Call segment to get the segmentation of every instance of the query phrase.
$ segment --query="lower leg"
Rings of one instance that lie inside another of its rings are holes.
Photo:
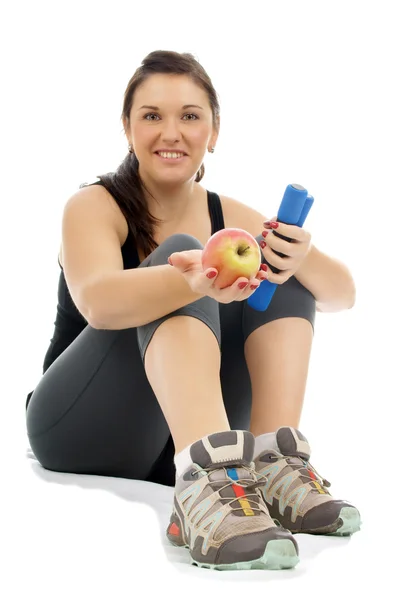
[[[159,326],[153,336],[146,351],[144,365],[148,379],[160,405],[173,437],[176,455],[197,440],[212,433],[230,429],[223,401],[220,379],[220,368],[221,356],[217,339],[212,331],[205,323],[194,317],[180,315],[168,319]]]
[[[250,376],[252,387],[252,408],[250,430],[255,436],[270,432],[275,432],[279,427],[286,426],[298,428],[301,415],[305,392],[313,337],[313,330],[310,322],[304,318],[290,317],[275,320],[261,326],[251,333],[245,344],[245,356]]]

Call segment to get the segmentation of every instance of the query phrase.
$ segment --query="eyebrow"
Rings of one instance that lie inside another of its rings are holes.
[[[144,109],[159,110],[160,110],[160,108],[156,106],[146,105],[142,105],[138,110]],[[205,110],[200,106],[192,104],[187,104],[182,107],[183,110],[190,108],[198,108],[202,110]]]

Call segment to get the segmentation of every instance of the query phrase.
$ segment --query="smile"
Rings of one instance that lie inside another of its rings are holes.
[[[165,153],[161,152],[163,153],[154,153],[163,160],[172,161],[179,161],[186,157],[184,156],[186,155],[179,153],[169,152]]]

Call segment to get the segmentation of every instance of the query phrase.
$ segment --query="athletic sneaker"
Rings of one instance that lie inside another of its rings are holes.
[[[259,480],[254,470],[253,456],[254,452],[254,437],[250,432],[233,430],[209,435],[194,443],[189,450],[193,464],[176,479],[173,511],[166,534],[172,544],[188,548],[191,556],[191,563],[197,566],[220,570],[243,569],[284,569],[294,567],[298,562],[298,546],[291,533],[273,522],[258,488],[265,480]]]
[[[353,505],[346,501],[333,499],[328,489],[331,484],[317,473],[309,462],[311,451],[307,440],[301,432],[291,427],[280,427],[276,433],[276,440],[279,452],[274,449],[262,451],[255,459],[256,470],[260,476],[266,476],[268,481],[260,488],[272,518],[293,533],[301,533],[335,535],[351,535],[360,529],[361,522],[360,513]]]

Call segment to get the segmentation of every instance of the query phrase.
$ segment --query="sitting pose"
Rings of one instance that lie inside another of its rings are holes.
[[[166,537],[174,544],[187,547],[193,564],[217,569],[292,568],[298,563],[298,545],[293,533],[349,535],[360,529],[359,511],[348,502],[332,498],[326,482],[309,463],[311,452],[307,439],[298,429],[306,386],[316,311],[333,312],[349,309],[355,304],[355,285],[347,266],[316,249],[304,228],[273,221],[240,201],[209,191],[199,184],[204,174],[203,160],[206,152],[214,153],[220,126],[220,112],[217,94],[208,75],[191,54],[156,50],[147,56],[130,80],[124,96],[122,120],[129,151],[118,169],[82,186],[64,205],[58,301],[54,335],[45,357],[42,376],[26,403],[27,431],[33,453],[44,468],[55,471],[145,480],[174,487],[174,503]],[[250,233],[260,245],[262,265],[252,278],[238,277],[232,285],[218,290],[216,268],[202,269],[201,252],[212,234],[225,228],[240,228]],[[256,312],[246,301],[265,277],[278,285],[268,309]],[[236,136],[236,163],[245,144]],[[272,234],[274,229],[291,242]]]

